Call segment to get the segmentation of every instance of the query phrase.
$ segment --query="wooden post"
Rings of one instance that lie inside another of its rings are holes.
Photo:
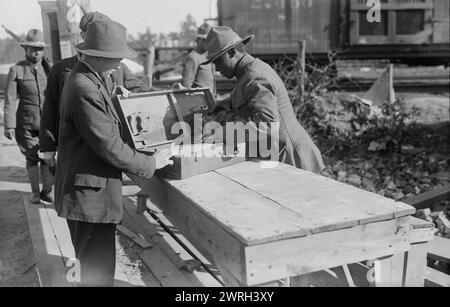
[[[374,262],[375,278],[375,287],[403,287],[404,265],[405,257],[405,253],[399,253],[392,256],[382,258]]]
[[[429,248],[429,244],[427,241],[426,243],[412,244],[410,251],[407,252],[407,260],[405,272],[405,287],[425,287],[425,279],[427,263],[427,255]]]
[[[155,48],[154,46],[150,46],[147,51],[145,65],[145,74],[148,79],[149,86],[151,87],[152,85],[153,73],[155,57]]]
[[[394,81],[394,68],[393,64],[389,64],[389,103],[391,104],[395,103],[396,97],[395,98]]]
[[[297,58],[299,65],[299,74],[300,76],[298,86],[298,92],[301,100],[303,103],[304,98],[304,94],[305,76],[305,66],[306,46],[306,41],[304,40],[300,40],[298,46],[298,60]]]

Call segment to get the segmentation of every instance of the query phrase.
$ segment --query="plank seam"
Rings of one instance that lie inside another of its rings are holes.
[[[180,197],[184,199],[189,203],[190,203],[193,208],[197,210],[215,223],[227,233],[235,239],[241,242],[247,242],[247,239],[244,238],[238,234],[233,232],[230,232],[226,225],[225,225],[218,219],[213,216],[208,212],[201,207],[196,205],[195,201],[192,200],[179,190],[168,183],[166,179],[161,178],[161,180],[163,180],[167,182],[166,186],[171,190],[177,193]],[[163,212],[164,214],[164,209]]]
[[[57,244],[58,250],[60,254],[62,263],[65,270],[66,274],[68,273],[68,269],[67,268],[66,263],[64,263],[64,255],[59,241],[57,236],[56,235],[55,229],[49,214],[48,211],[49,209],[48,205],[44,204],[45,212],[48,219],[50,223],[51,228],[53,233],[53,237],[54,237]],[[74,287],[74,284],[68,281],[68,283],[72,286],[70,287]]]
[[[313,222],[308,218],[291,209],[286,207],[273,199],[258,192],[253,190],[249,187],[233,179],[218,172],[215,171],[213,172],[217,174],[234,182],[248,190],[253,192],[266,199],[275,203],[285,210],[294,214],[294,215],[298,217],[303,218],[311,222]],[[310,229],[305,232],[307,232],[305,236],[312,235],[314,230]],[[298,236],[301,237],[305,237],[303,236]]]

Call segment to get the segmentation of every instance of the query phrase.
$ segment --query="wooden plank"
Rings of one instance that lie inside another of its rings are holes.
[[[407,251],[409,247],[409,229],[406,218],[381,222],[358,226],[351,228],[317,234],[301,238],[289,239],[246,248],[245,256],[247,272],[247,285],[259,284],[266,281],[279,279],[283,276],[297,276],[329,268],[386,256]]]
[[[72,285],[68,282],[64,259],[59,246],[46,211],[45,206],[31,204],[28,197],[24,197],[24,204],[26,211],[36,262],[37,268],[41,285],[44,287],[71,287]]]
[[[164,287],[195,287],[178,269],[173,263],[169,261],[166,255],[158,248],[151,248],[137,253],[141,259],[149,268],[152,272],[158,279]]]
[[[340,229],[373,222],[392,219],[413,214],[416,210],[409,206],[357,188],[308,172],[280,163],[277,167],[270,169],[261,169],[258,162],[250,161],[215,171],[216,172],[277,203],[281,207],[289,210],[310,221],[303,225],[314,233]]]
[[[140,194],[141,190],[142,189],[135,185],[124,185],[122,188],[122,196],[135,196]]]
[[[450,183],[448,185],[434,189],[434,190],[424,193],[410,199],[406,200],[406,203],[418,209],[423,209],[431,207],[432,205],[441,201],[450,199]]]
[[[124,226],[122,225],[118,225],[117,228],[117,230],[132,240],[142,248],[144,249],[151,248],[152,246],[152,244],[148,242]]]
[[[410,218],[409,216],[409,224],[411,225],[410,242],[411,243],[420,243],[432,241],[434,239],[434,235],[436,231],[434,224],[424,220],[416,218],[411,216]]]
[[[127,198],[129,199],[124,199],[124,207],[125,211],[124,220],[124,224],[134,231],[142,235],[148,240],[154,243],[167,257],[177,268],[181,268],[186,260],[192,260],[192,257],[168,234],[162,230],[156,222],[146,214],[144,215],[138,215],[135,209],[136,205],[133,199]],[[196,271],[192,273],[183,271],[183,273],[194,286],[216,287],[221,285],[210,275],[203,271]],[[199,256],[200,260],[207,265],[211,265],[207,259],[199,252],[186,240],[179,233],[170,223],[160,216],[160,217],[179,237],[195,254]],[[211,270],[215,271],[212,267]]]
[[[402,287],[403,283],[404,261],[405,257],[405,253],[397,253],[391,256],[379,259],[374,262],[375,278],[375,287]]]
[[[54,235],[58,243],[59,248],[61,253],[64,258],[69,259],[75,259],[75,253],[70,233],[68,227],[66,219],[60,218],[52,206],[45,205],[47,215],[51,224]]]
[[[196,285],[191,282],[188,279],[167,256],[160,248],[158,245],[153,245],[152,249],[141,250],[143,251],[136,251],[137,255],[152,273],[161,285],[167,287],[191,287]],[[126,221],[128,226],[137,232],[139,232],[129,225],[134,222],[127,220],[123,220]],[[126,211],[124,215],[124,218],[130,217],[130,211]],[[153,230],[149,233],[157,236],[157,230]],[[131,210],[132,213],[136,214],[135,210]],[[137,216],[139,217],[145,218],[143,215]],[[147,228],[153,228],[147,225]]]
[[[344,264],[342,267],[345,276],[345,280],[349,287],[355,287],[355,283],[354,282],[351,274],[349,269],[347,265]]]
[[[291,287],[340,287],[342,286],[339,282],[335,273],[333,272],[323,270],[323,271],[316,272],[303,275],[295,277],[292,277],[290,281]]]
[[[144,189],[154,203],[166,213],[168,204],[172,209],[174,205],[169,200],[172,195],[180,202],[187,203],[193,208],[225,231],[245,245],[253,245],[273,240],[308,235],[306,228],[313,227],[304,215],[296,213],[281,207],[266,197],[259,195],[237,183],[214,172],[211,172],[179,181],[154,178],[147,182]],[[225,197],[217,197],[221,195]]]
[[[436,236],[433,241],[430,242],[430,244],[428,252],[428,256],[429,258],[444,262],[446,263],[450,263],[450,239],[448,239]]]
[[[412,244],[410,249],[407,253],[406,258],[405,280],[404,287],[424,287],[425,283],[425,272],[427,265],[427,253],[429,246],[429,242],[426,243]]]
[[[220,269],[222,274],[231,276],[238,281],[242,282],[244,277],[243,244],[226,230],[218,223],[212,219],[215,214],[206,214],[193,202],[188,199],[168,185],[166,180],[153,177],[150,184],[147,188],[152,202],[156,204],[164,209],[164,214],[186,237],[194,246],[206,256],[214,260],[214,264]],[[210,203],[216,210],[223,210],[217,207],[217,203],[226,206],[227,201],[211,201]],[[213,189],[203,195],[218,196],[213,191],[222,185],[212,184]],[[248,220],[238,217],[244,224],[240,227],[244,227]],[[193,185],[191,190],[197,189],[202,186]],[[194,177],[183,181],[195,182]],[[228,205],[227,210],[234,210],[232,206]],[[239,205],[232,203],[236,206],[238,211]],[[225,195],[232,195],[228,193]]]
[[[450,287],[450,275],[441,272],[429,267],[427,267],[426,274],[426,279],[432,282],[433,283],[443,287]]]
[[[131,247],[130,241],[120,236],[116,236],[116,269],[115,280],[118,281],[118,285],[115,283],[114,287],[119,286],[126,287],[131,285],[133,287],[161,287],[161,284],[146,265],[142,262],[137,252],[138,249]],[[124,211],[124,221],[126,218],[127,213]],[[123,283],[123,282],[128,283],[128,285]]]

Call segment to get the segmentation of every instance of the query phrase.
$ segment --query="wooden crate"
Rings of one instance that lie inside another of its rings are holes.
[[[175,179],[183,179],[234,164],[245,161],[245,144],[238,144],[236,148],[227,151],[224,143],[212,144],[201,143],[202,124],[194,124],[194,115],[203,114],[214,104],[214,99],[209,89],[196,89],[193,90],[155,92],[135,95],[126,98],[117,98],[116,103],[119,115],[124,128],[123,137],[130,146],[140,152],[151,155],[158,150],[171,148],[175,153],[173,166],[169,166],[157,172],[159,176]]]

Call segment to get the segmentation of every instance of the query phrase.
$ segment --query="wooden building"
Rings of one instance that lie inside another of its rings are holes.
[[[74,55],[75,51],[74,46],[80,42],[80,36],[79,23],[85,11],[90,11],[90,0],[57,0],[55,1],[39,1],[42,16],[45,41],[46,43],[51,45],[46,51],[49,58],[54,62]]]

